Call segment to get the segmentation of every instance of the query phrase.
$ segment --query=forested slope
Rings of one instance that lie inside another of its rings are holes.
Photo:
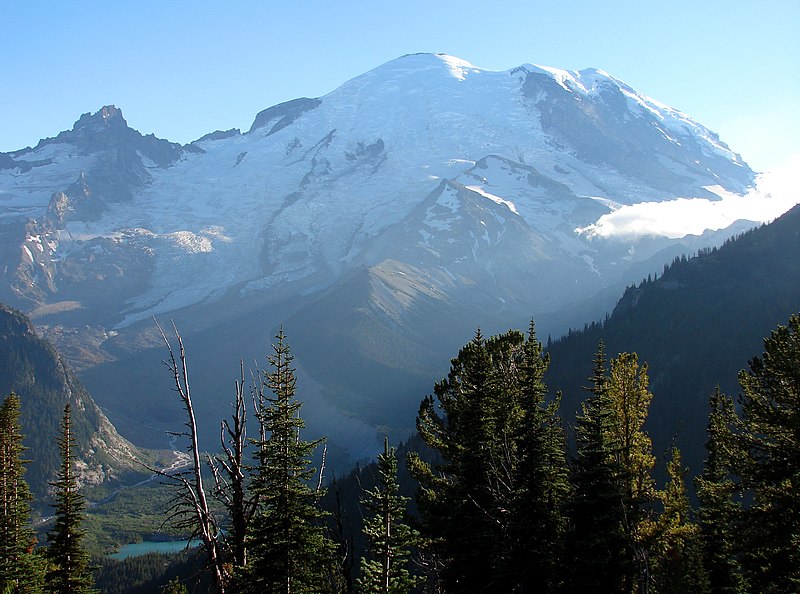
[[[796,206],[776,221],[729,240],[720,249],[704,250],[695,257],[677,259],[656,279],[648,279],[626,291],[609,318],[600,323],[593,323],[550,344],[551,365],[546,380],[551,392],[563,391],[562,412],[569,421],[587,394],[584,389],[592,372],[592,356],[602,338],[610,355],[622,352],[637,352],[641,361],[648,363],[653,399],[647,425],[657,454],[665,452],[675,438],[693,472],[700,469],[709,395],[718,383],[726,393],[738,394],[737,372],[746,367],[749,360],[761,352],[763,338],[776,326],[800,310],[800,206]]]
[[[121,437],[50,344],[36,335],[29,320],[19,312],[0,304],[0,395],[17,394],[21,400],[21,422],[25,436],[24,444],[28,449],[24,456],[30,460],[26,477],[35,497],[35,505],[46,509],[48,481],[52,481],[59,463],[59,454],[56,442],[64,407],[69,401],[74,411],[74,431],[78,452],[80,479],[82,485],[96,485],[122,478],[127,472],[141,472],[141,467],[134,461],[142,453]]]

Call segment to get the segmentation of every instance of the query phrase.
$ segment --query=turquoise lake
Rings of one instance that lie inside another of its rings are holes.
[[[178,552],[186,548],[189,541],[185,540],[177,541],[144,541],[137,543],[133,543],[121,546],[119,551],[109,556],[114,559],[124,559],[153,552],[166,553]],[[196,540],[193,546],[197,546]]]

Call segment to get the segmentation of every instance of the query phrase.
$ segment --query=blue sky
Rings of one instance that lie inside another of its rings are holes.
[[[185,144],[214,129],[249,128],[257,112],[276,103],[302,96],[320,97],[351,78],[405,53],[441,52],[459,56],[484,69],[506,70],[527,62],[569,69],[599,67],[651,97],[681,110],[713,130],[758,171],[783,165],[800,150],[800,4],[797,0],[630,2],[443,1],[371,1],[239,2],[62,1],[3,2],[0,23],[0,152],[22,148],[70,127],[81,114],[111,103],[121,108],[132,128]]]

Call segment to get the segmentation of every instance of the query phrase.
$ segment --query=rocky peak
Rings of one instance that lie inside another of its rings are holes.
[[[92,189],[89,185],[84,172],[80,172],[77,181],[71,185],[64,191],[58,191],[53,193],[48,207],[46,217],[58,229],[64,228],[65,221],[76,219],[81,220],[96,220],[104,208],[102,200],[98,197],[94,197]]]
[[[71,130],[61,132],[54,138],[43,139],[35,149],[50,144],[64,143],[73,145],[85,153],[106,153],[106,161],[140,165],[136,152],[150,159],[160,167],[166,167],[178,160],[185,150],[180,144],[170,142],[156,137],[152,134],[144,135],[129,126],[120,109],[112,105],[106,105],[93,114],[87,113],[81,115]],[[135,177],[142,177],[140,171]],[[94,176],[87,172],[90,179]]]
[[[31,337],[35,336],[33,327],[29,319],[18,311],[4,304],[0,303],[0,342],[5,344],[14,337],[19,336]]]
[[[48,144],[61,143],[71,144],[88,153],[104,150],[129,142],[142,137],[137,131],[129,127],[120,110],[112,105],[103,107],[93,114],[89,113],[82,114],[69,131],[63,131],[54,138],[44,139],[37,145],[37,149]]]
[[[127,122],[124,118],[121,110],[112,105],[104,106],[94,114],[87,113],[83,114],[75,124],[72,131],[85,130],[93,132],[100,132],[106,129],[113,128],[128,128]]]

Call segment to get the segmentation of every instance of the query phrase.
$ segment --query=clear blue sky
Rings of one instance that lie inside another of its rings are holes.
[[[398,0],[281,2],[277,0],[227,2],[215,1],[7,1],[0,3],[0,152],[22,148],[70,127],[80,115],[110,103],[120,107],[132,128],[185,144],[214,129],[248,128],[257,112],[276,103],[301,96],[320,97],[352,77],[408,52],[443,52],[461,57],[484,69],[506,70],[527,62],[569,69],[599,67],[644,93],[681,110],[718,133],[758,171],[778,166],[800,150],[800,1],[702,0],[661,2],[573,1],[567,2]]]

